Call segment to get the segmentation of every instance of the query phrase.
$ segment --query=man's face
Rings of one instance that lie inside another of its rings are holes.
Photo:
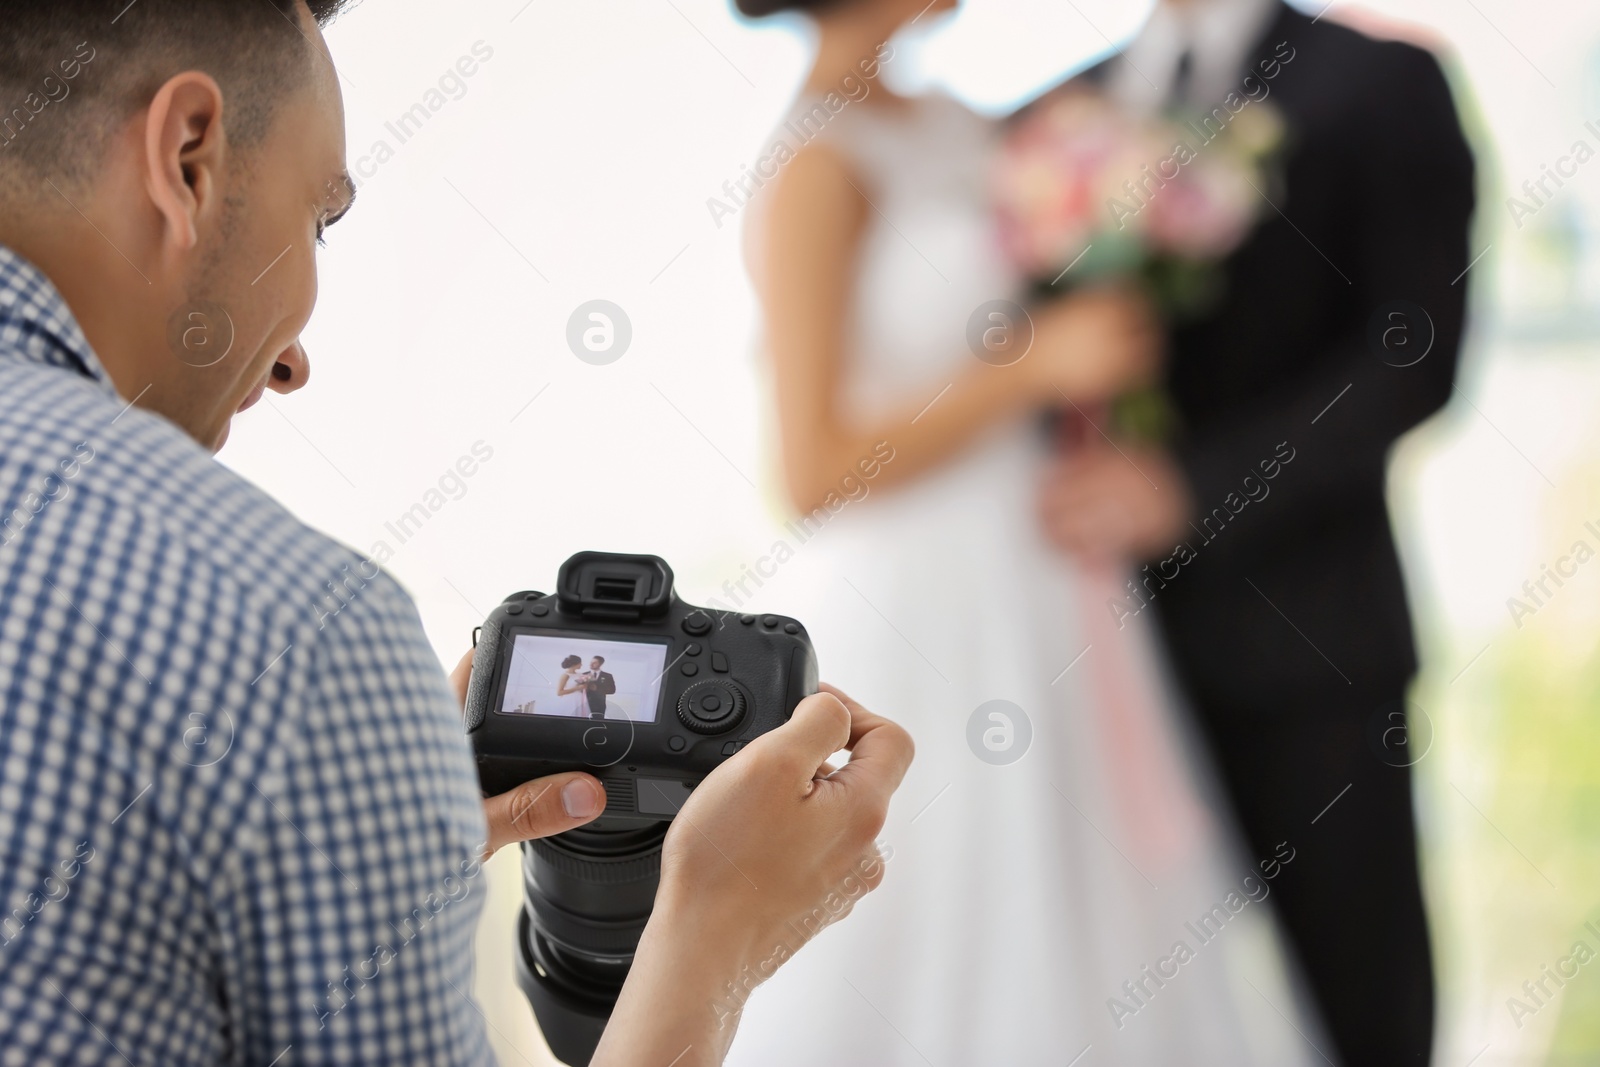
[[[216,451],[226,442],[232,417],[259,401],[267,388],[285,394],[305,385],[310,363],[298,340],[311,315],[317,296],[316,251],[321,230],[347,210],[354,192],[345,167],[343,106],[336,75],[310,14],[302,9],[302,27],[319,48],[308,75],[292,94],[278,101],[264,137],[244,152],[233,154],[223,180],[221,222],[202,233],[187,265],[168,287],[167,373],[159,376],[146,405],[174,420],[204,446]]]
[[[598,658],[596,658],[590,661],[590,670],[598,673],[601,669],[603,661]]]

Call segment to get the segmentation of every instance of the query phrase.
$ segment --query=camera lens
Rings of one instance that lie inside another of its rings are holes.
[[[529,1000],[552,1052],[565,1063],[578,1067],[588,1064],[629,970],[640,937],[649,918],[659,882],[661,850],[668,824],[608,828],[604,818],[584,827],[522,844],[526,907],[519,922],[518,983]]]

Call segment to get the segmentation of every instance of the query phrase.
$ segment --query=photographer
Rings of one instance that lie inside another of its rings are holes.
[[[316,300],[315,240],[351,206],[339,82],[317,26],[339,6],[327,0],[140,0],[136,3],[0,1],[0,123],[0,643],[0,1063],[491,1063],[482,1017],[469,999],[481,862],[501,846],[583,826],[605,806],[600,782],[580,772],[551,776],[483,801],[449,688],[404,592],[355,553],[317,534],[212,459],[237,411],[305,386],[310,364],[298,340]],[[803,700],[787,724],[758,738],[696,788],[667,834],[656,904],[595,1064],[719,1063],[735,1031],[715,1003],[847,878],[876,886],[882,865],[862,865],[912,753],[905,732],[832,691]],[[331,620],[310,611],[332,583],[353,592]],[[825,760],[843,747],[854,757],[836,771]]]

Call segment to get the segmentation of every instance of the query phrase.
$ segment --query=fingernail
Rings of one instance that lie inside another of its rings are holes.
[[[598,814],[601,807],[596,789],[586,781],[579,779],[570,782],[562,788],[561,797],[564,810],[570,818],[585,818]]]

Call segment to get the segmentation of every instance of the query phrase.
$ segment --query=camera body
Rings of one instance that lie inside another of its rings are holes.
[[[798,701],[817,690],[817,659],[803,626],[789,617],[716,612],[687,604],[674,595],[672,569],[657,556],[581,552],[559,569],[556,594],[516,593],[494,609],[479,632],[466,707],[466,724],[485,795],[495,795],[530,779],[562,771],[583,770],[601,779],[608,795],[601,826],[669,822],[697,783],[749,741],[787,721]]]
[[[588,1065],[624,983],[654,903],[666,830],[697,784],[750,740],[785,723],[801,699],[817,690],[817,659],[803,626],[788,617],[717,612],[688,605],[674,595],[672,569],[657,556],[581,552],[562,564],[554,596],[525,591],[505,599],[478,630],[465,717],[484,795],[496,795],[534,778],[570,770],[586,771],[603,781],[608,800],[602,815],[585,826],[522,844],[525,906],[517,923],[517,979],[555,1056],[574,1067]]]

